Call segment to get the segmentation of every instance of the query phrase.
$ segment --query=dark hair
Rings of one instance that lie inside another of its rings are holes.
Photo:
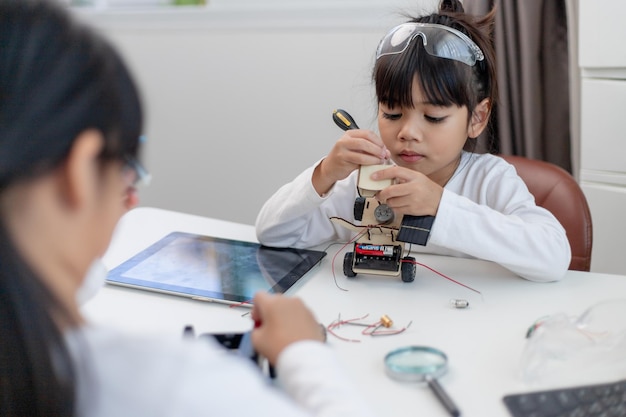
[[[66,7],[49,0],[0,0],[0,193],[13,185],[48,173],[64,161],[76,137],[85,130],[96,129],[102,133],[105,140],[100,155],[102,161],[137,155],[142,124],[142,114],[138,94],[130,75],[119,56],[102,37],[73,19]],[[75,378],[72,362],[59,322],[74,322],[63,306],[25,261],[15,246],[7,229],[5,213],[0,213],[0,416],[72,416],[75,412]]]
[[[445,0],[440,3],[439,12],[426,16],[411,18],[410,22],[433,23],[448,26],[465,34],[479,46],[484,55],[484,60],[478,61],[473,67],[455,60],[434,57],[424,51],[422,38],[418,37],[412,41],[406,51],[400,54],[383,56],[378,59],[374,67],[373,75],[378,101],[390,107],[413,107],[412,94],[412,85],[416,74],[421,88],[429,102],[443,106],[466,106],[471,114],[476,105],[486,98],[490,99],[491,109],[496,102],[497,96],[495,53],[491,38],[495,9],[481,19],[475,19],[471,16],[465,14],[462,4],[457,0]]]

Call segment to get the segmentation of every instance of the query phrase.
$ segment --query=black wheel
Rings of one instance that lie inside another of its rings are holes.
[[[363,197],[360,196],[356,198],[353,209],[353,212],[355,220],[360,221],[362,220],[364,211],[365,209],[366,201],[367,200]]]
[[[413,282],[415,278],[416,274],[416,270],[415,259],[414,257],[407,256],[402,258],[401,271],[401,277],[403,282]]]
[[[356,276],[357,275],[353,270],[353,261],[354,253],[353,252],[349,252],[344,255],[343,269],[344,275],[351,278]]]

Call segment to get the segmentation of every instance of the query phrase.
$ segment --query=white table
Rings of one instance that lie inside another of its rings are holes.
[[[356,278],[346,278],[342,272],[343,252],[334,261],[335,276],[338,284],[347,291],[340,290],[336,285],[332,273],[333,257],[342,245],[333,245],[322,262],[306,275],[289,294],[298,295],[311,307],[319,321],[327,325],[340,315],[345,319],[368,315],[373,322],[386,313],[398,328],[412,322],[408,330],[399,335],[375,337],[361,336],[359,327],[344,327],[339,330],[343,336],[362,339],[360,343],[349,343],[329,336],[329,341],[358,385],[381,416],[448,416],[442,406],[423,384],[400,383],[388,378],[384,372],[383,359],[387,352],[406,345],[426,345],[442,349],[449,357],[449,372],[439,380],[465,416],[508,416],[502,397],[506,394],[550,386],[546,380],[530,385],[520,378],[519,367],[527,329],[538,318],[560,312],[577,315],[593,304],[609,299],[626,298],[626,277],[612,275],[569,271],[564,279],[557,283],[533,283],[520,278],[494,264],[482,261],[416,254],[417,260],[481,292],[482,296],[446,280],[427,269],[418,266],[416,280],[411,283],[403,283],[400,278],[358,274]],[[192,323],[198,332],[230,332],[247,330],[252,326],[246,309],[119,287],[106,286],[84,306],[85,315],[94,322],[116,326],[125,331],[158,333],[180,337],[184,325]],[[137,208],[126,214],[120,222],[103,262],[111,269],[173,230],[248,241],[256,241],[254,227],[153,208]],[[455,309],[449,303],[452,298],[467,299],[471,306],[466,309]],[[606,380],[612,380],[613,375],[606,375]],[[569,380],[572,385],[580,381]],[[581,381],[586,381],[582,371]]]

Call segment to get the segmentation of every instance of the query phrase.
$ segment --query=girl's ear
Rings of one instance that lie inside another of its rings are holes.
[[[69,208],[76,209],[82,207],[91,198],[95,195],[98,178],[98,158],[104,142],[102,135],[99,131],[91,129],[81,132],[73,143],[66,161],[63,172],[63,177],[64,199]]]
[[[468,128],[468,137],[472,138],[476,138],[483,132],[487,125],[489,120],[491,108],[491,104],[489,99],[485,98],[475,107],[471,117],[470,122]]]

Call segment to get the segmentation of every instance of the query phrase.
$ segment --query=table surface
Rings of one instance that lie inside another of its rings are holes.
[[[529,282],[490,262],[431,255],[416,254],[417,261],[479,291],[480,295],[443,278],[428,268],[418,266],[416,280],[405,284],[400,278],[360,274],[351,279],[342,274],[343,253],[346,249],[337,244],[327,248],[328,255],[287,293],[303,298],[321,323],[328,325],[340,316],[344,319],[368,316],[365,322],[373,322],[386,315],[393,319],[396,329],[411,324],[404,333],[388,336],[363,336],[359,327],[346,325],[337,331],[341,336],[361,340],[357,342],[346,342],[330,335],[328,341],[355,382],[380,415],[407,416],[411,415],[448,416],[445,410],[424,384],[400,382],[391,379],[385,374],[383,358],[390,351],[403,346],[416,345],[436,347],[446,353],[449,361],[449,371],[440,378],[440,383],[457,404],[464,416],[508,416],[502,397],[507,394],[588,382],[612,381],[620,376],[604,372],[592,377],[586,370],[573,375],[548,374],[531,382],[521,377],[520,364],[527,341],[525,337],[529,326],[539,318],[560,313],[577,316],[596,303],[611,299],[626,298],[626,276],[569,271],[562,281],[554,283]],[[86,317],[96,324],[105,324],[133,333],[146,332],[181,337],[183,326],[190,324],[199,332],[238,332],[250,329],[251,323],[247,309],[122,287],[107,285],[82,308]],[[142,207],[132,210],[122,218],[114,234],[111,245],[103,259],[108,268],[113,268],[172,231],[179,231],[247,241],[256,241],[254,226],[235,223],[153,208]],[[450,303],[450,299],[466,299],[470,304],[468,309],[456,309]]]

